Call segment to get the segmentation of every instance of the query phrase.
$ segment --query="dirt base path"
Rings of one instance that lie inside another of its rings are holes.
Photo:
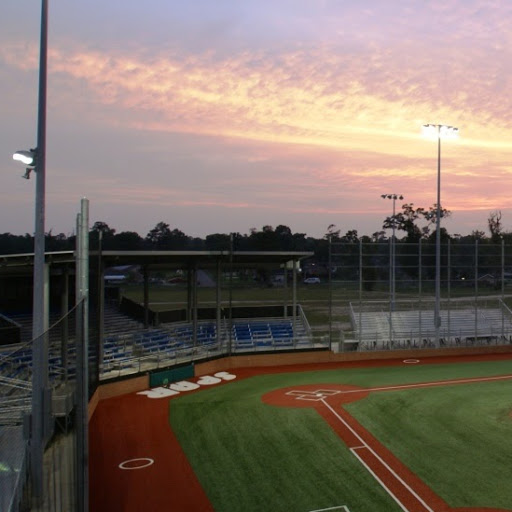
[[[371,390],[336,384],[323,384],[305,385],[275,390],[263,396],[262,401],[269,404],[286,407],[305,407],[314,408],[320,414],[347,446],[352,453],[405,512],[508,512],[502,509],[482,508],[452,508],[437,495],[426,485],[343,408],[344,404],[362,399],[369,395]],[[424,383],[419,386],[405,386],[409,388],[441,385],[439,382]],[[403,389],[403,386],[397,387],[390,386],[379,388],[379,392],[389,389]],[[471,379],[472,382],[486,379]],[[460,380],[461,384],[468,380]]]

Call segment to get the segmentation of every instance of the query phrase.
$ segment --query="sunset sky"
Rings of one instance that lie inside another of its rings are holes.
[[[332,223],[343,233],[352,228],[367,236],[382,229],[383,218],[391,214],[392,203],[379,197],[385,193],[403,194],[405,201],[424,208],[436,203],[437,143],[421,136],[423,123],[442,123],[459,127],[460,138],[442,143],[442,205],[453,212],[445,225],[451,234],[468,234],[477,229],[486,231],[489,212],[502,210],[504,229],[512,231],[512,3],[508,0],[271,0],[89,0],[85,2],[50,0],[48,72],[47,232],[72,234],[81,197],[90,198],[91,223],[102,220],[118,231],[132,230],[144,236],[161,220],[191,236],[233,232],[248,233],[252,227],[287,225],[294,231],[321,238]],[[40,0],[3,0],[0,4],[0,171],[1,175],[0,232],[33,233],[35,180],[22,180],[23,168],[11,159],[13,151],[36,146]]]

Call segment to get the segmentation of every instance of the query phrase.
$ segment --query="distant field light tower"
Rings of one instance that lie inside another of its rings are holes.
[[[395,289],[396,264],[395,255],[396,257],[395,240],[396,221],[395,217],[396,213],[396,209],[395,205],[397,199],[402,200],[404,199],[403,195],[395,194],[382,194],[381,197],[383,199],[387,199],[392,200],[393,207],[392,220],[391,224],[392,226],[392,238],[390,246],[390,310],[393,311],[395,310],[395,295],[396,287]]]
[[[441,257],[440,223],[441,215],[441,139],[450,139],[457,138],[459,133],[459,129],[455,127],[441,124],[426,124],[422,126],[423,135],[434,140],[437,139],[438,146],[437,165],[437,193],[436,216],[436,265],[435,288],[435,309],[434,313],[435,339],[436,347],[440,346],[440,328],[441,324],[440,307],[440,279]]]

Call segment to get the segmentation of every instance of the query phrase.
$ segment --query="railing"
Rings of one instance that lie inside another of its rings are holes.
[[[442,323],[437,333],[434,324],[434,299],[424,299],[420,302],[416,301],[397,301],[393,313],[387,307],[385,312],[382,307],[389,306],[389,301],[375,301],[367,302],[360,308],[360,303],[350,304],[350,312],[355,340],[359,341],[358,350],[369,349],[435,346],[438,335],[440,346],[464,346],[509,344],[512,339],[512,312],[499,297],[493,298],[485,297],[477,300],[473,298],[463,299],[442,299],[440,312]],[[363,315],[363,323],[356,322],[357,315]]]
[[[301,305],[299,304],[297,307],[302,324],[305,330],[308,337],[310,338],[312,337],[312,333],[310,325],[305,314]]]

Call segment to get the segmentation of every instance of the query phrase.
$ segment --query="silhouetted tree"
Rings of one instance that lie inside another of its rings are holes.
[[[427,210],[421,207],[416,209],[413,203],[407,203],[402,205],[402,211],[386,218],[383,224],[383,229],[393,229],[393,225],[397,231],[406,231],[406,242],[411,242],[416,243],[422,238],[426,238],[430,235],[432,226],[436,223],[437,207],[436,203]],[[451,213],[448,209],[441,208],[441,217],[450,217]],[[426,220],[428,225],[421,227],[416,223],[421,220]]]
[[[101,232],[102,242],[102,249],[113,249],[113,243],[114,237],[116,230],[109,227],[107,223],[100,221],[96,221],[92,227],[90,233],[90,247],[97,249],[99,246],[99,237]]]
[[[501,238],[502,234],[502,224],[501,222],[502,214],[500,210],[495,210],[497,211],[490,212],[488,219],[487,219],[489,230],[491,234],[491,238],[493,242],[497,242]]]
[[[125,231],[119,233],[114,236],[113,241],[113,250],[141,250],[143,247],[143,240],[138,233],[130,231]]]

